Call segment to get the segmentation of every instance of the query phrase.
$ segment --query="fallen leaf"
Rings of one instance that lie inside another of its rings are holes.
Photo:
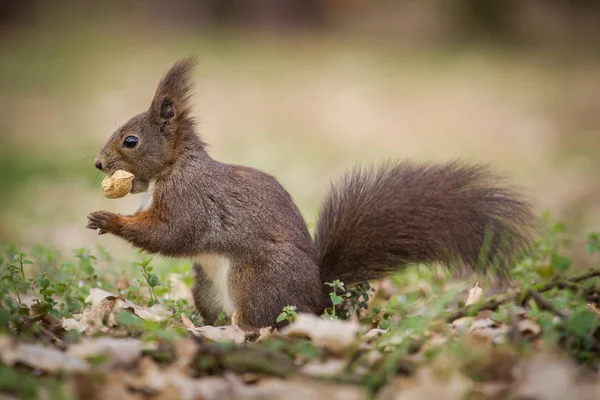
[[[94,324],[98,326],[102,326],[102,321],[114,308],[117,297],[111,293],[98,288],[91,288],[89,296],[85,300],[86,303],[91,303],[91,308],[84,310],[79,321],[84,324]]]
[[[136,361],[141,355],[143,346],[141,341],[133,338],[121,338],[99,337],[100,338],[88,339],[69,347],[67,354],[84,359],[102,356],[108,356],[115,364],[122,365],[130,365]]]
[[[98,306],[106,300],[113,300],[118,297],[111,293],[98,288],[91,288],[88,296],[85,300],[86,303],[91,303],[93,307]]]
[[[156,322],[160,322],[164,321],[168,319],[172,316],[172,313],[164,308],[161,304],[155,304],[149,308],[144,308],[128,300],[124,299],[118,299],[117,306],[125,310],[131,311],[140,318],[144,320]]]
[[[474,331],[497,326],[496,322],[488,318],[486,319],[480,319],[473,322],[470,326],[469,330],[469,334],[473,333]]]
[[[348,320],[346,321],[325,319],[312,314],[300,313],[292,324],[284,328],[281,333],[291,337],[307,337],[311,339],[316,346],[324,347],[336,354],[341,355],[357,342],[357,335],[360,330],[360,326],[356,321]]]
[[[62,327],[66,330],[68,331],[73,330],[83,333],[87,331],[90,327],[86,324],[76,320],[77,319],[71,318],[63,318],[62,323]]]
[[[406,400],[436,399],[453,400],[461,400],[465,398],[473,386],[473,382],[458,371],[454,369],[439,371],[433,367],[424,367],[419,369],[414,377],[405,377],[397,378],[390,387],[384,389],[379,398],[383,399]]]
[[[178,368],[183,372],[191,365],[196,356],[198,349],[198,342],[190,338],[184,338],[179,340],[175,344],[175,352],[177,357],[175,363],[174,361],[174,366]]]
[[[115,399],[122,400],[140,400],[145,399],[140,394],[131,392],[126,385],[126,375],[125,371],[119,370],[115,370],[108,373],[103,384],[89,397],[104,400],[111,400]]]
[[[347,400],[360,400],[367,399],[366,394],[358,387],[349,385],[333,384],[312,381],[298,380],[285,380],[272,378],[268,379],[264,379],[253,385],[245,385],[238,377],[231,373],[225,373],[226,380],[232,384],[234,398],[248,400],[277,400],[281,399],[292,400],[316,399]]]
[[[519,332],[523,333],[525,336],[529,338],[537,336],[541,331],[541,327],[535,322],[531,320],[527,319],[524,319],[518,322],[518,326]]]
[[[305,365],[301,368],[301,372],[305,374],[310,376],[321,377],[332,377],[338,375],[343,372],[343,371],[346,366],[346,362],[342,360],[335,359],[331,359],[324,362],[311,362]]]
[[[0,355],[3,363],[9,365],[20,363],[36,369],[51,373],[57,373],[60,371],[66,371],[70,372],[77,371],[87,371],[89,368],[89,364],[80,358],[56,349],[35,344],[29,344],[23,343],[9,349],[5,349]]]
[[[471,326],[475,320],[475,317],[464,317],[456,319],[452,322],[452,326],[455,331],[460,334],[462,334],[468,332]]]
[[[473,322],[470,327],[468,333],[470,335],[488,339],[491,343],[497,344],[505,342],[507,333],[508,333],[509,329],[506,325],[499,325],[491,319],[481,319]]]
[[[520,379],[516,392],[519,397],[546,400],[560,400],[572,398],[580,398],[576,395],[578,391],[577,374],[576,368],[572,361],[566,358],[548,354],[538,354],[529,359],[522,362],[519,366],[516,374]]]
[[[182,322],[185,328],[189,329],[193,329],[197,327],[193,324],[193,323],[185,313],[181,313]]]
[[[483,290],[478,286],[478,282],[477,282],[474,288],[472,288],[469,292],[468,298],[467,299],[465,303],[465,306],[469,306],[476,303],[481,299],[483,292]]]
[[[238,325],[229,325],[217,327],[209,325],[187,329],[196,336],[215,341],[224,342],[231,342],[241,344],[245,342],[245,333]]]
[[[370,342],[375,340],[380,337],[384,334],[387,333],[387,330],[376,328],[374,328],[370,330],[363,336],[364,341]]]
[[[141,372],[138,376],[127,376],[127,385],[131,388],[147,393],[154,394],[153,398],[159,397],[187,400],[192,400],[196,399],[211,400],[226,399],[231,398],[231,384],[223,378],[217,377],[192,378],[182,374],[177,371],[172,369],[164,371],[159,368],[152,360],[146,357],[140,360],[139,368]],[[173,392],[177,393],[173,397]]]
[[[259,336],[256,341],[257,342],[267,339],[273,335],[273,329],[270,325],[269,327],[260,328],[259,332]]]

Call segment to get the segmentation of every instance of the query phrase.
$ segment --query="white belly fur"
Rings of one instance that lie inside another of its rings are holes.
[[[234,302],[229,293],[228,280],[229,271],[231,266],[231,260],[227,257],[219,254],[207,253],[193,259],[193,261],[201,265],[205,273],[212,283],[217,297],[215,300],[217,303],[228,316],[231,316],[235,308]]]
[[[155,185],[155,181],[153,179],[150,183],[147,191],[142,193],[141,196],[140,205],[138,210],[141,211],[145,210],[149,208],[153,201],[153,197]]]

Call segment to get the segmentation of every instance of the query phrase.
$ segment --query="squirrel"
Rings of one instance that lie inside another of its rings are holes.
[[[298,312],[322,314],[330,303],[327,283],[339,279],[349,286],[382,278],[413,263],[443,263],[453,270],[494,266],[502,272],[513,258],[532,245],[536,221],[529,199],[484,165],[455,160],[443,163],[389,162],[369,167],[356,167],[334,183],[320,210],[313,240],[301,213],[290,195],[273,176],[250,167],[226,164],[211,158],[202,139],[197,135],[191,111],[192,75],[197,59],[191,57],[176,62],[160,80],[149,109],[129,120],[110,137],[95,160],[95,167],[109,175],[120,169],[135,175],[131,193],[145,192],[153,186],[150,204],[129,216],[98,210],[88,216],[87,228],[115,235],[150,253],[190,260],[194,264],[195,282],[192,290],[195,306],[207,324],[213,324],[223,310],[236,323],[253,327],[284,326],[276,320],[285,306],[295,306]]]

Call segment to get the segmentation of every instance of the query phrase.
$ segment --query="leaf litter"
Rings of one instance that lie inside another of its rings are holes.
[[[587,273],[588,277],[557,278],[544,283],[486,297],[487,280],[483,279],[461,292],[455,292],[456,284],[439,278],[434,270],[417,268],[392,279],[388,278],[376,284],[376,290],[362,309],[349,299],[323,316],[300,313],[288,316],[292,323],[278,330],[273,327],[250,330],[222,318],[216,326],[204,325],[187,301],[183,280],[172,278],[176,289],[153,302],[132,295],[135,284],[120,276],[115,286],[90,287],[80,311],[62,316],[58,324],[65,332],[59,334],[51,321],[57,317],[37,318],[42,329],[22,337],[14,334],[30,325],[12,322],[11,329],[0,334],[0,376],[27,376],[44,391],[49,381],[58,386],[67,398],[126,399],[367,399],[371,398],[408,400],[429,398],[458,399],[569,399],[600,399],[600,342],[599,284],[585,285],[600,274]],[[31,398],[23,388],[0,377],[0,395]],[[38,305],[33,299],[30,315]]]

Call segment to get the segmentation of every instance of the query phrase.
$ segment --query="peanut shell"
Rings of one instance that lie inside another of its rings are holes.
[[[122,170],[118,170],[110,176],[106,176],[103,180],[101,186],[104,196],[111,199],[124,197],[126,195],[131,191],[134,177],[134,175],[126,171]]]

